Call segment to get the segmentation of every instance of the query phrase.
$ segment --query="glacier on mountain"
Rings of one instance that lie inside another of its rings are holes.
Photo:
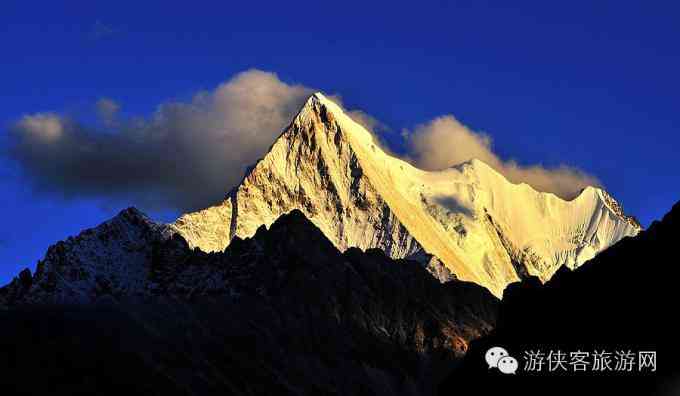
[[[526,184],[514,184],[483,162],[474,160],[440,171],[424,171],[385,152],[369,132],[349,117],[340,107],[319,92],[311,96],[290,125],[273,144],[268,153],[249,170],[242,182],[229,193],[223,202],[203,210],[182,216],[168,227],[183,236],[191,246],[208,252],[224,250],[234,237],[251,237],[261,225],[269,226],[282,214],[298,208],[342,251],[350,247],[383,249],[392,258],[414,258],[422,262],[442,281],[454,277],[483,285],[499,297],[506,285],[528,275],[534,275],[545,281],[563,264],[575,268],[624,237],[637,234],[641,227],[633,218],[625,215],[617,202],[602,189],[587,187],[573,200],[564,200],[551,193],[538,192]]]

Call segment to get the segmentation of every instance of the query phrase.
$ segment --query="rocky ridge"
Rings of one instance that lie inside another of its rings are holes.
[[[545,282],[562,265],[575,268],[625,236],[634,235],[640,230],[639,224],[624,214],[619,204],[602,189],[589,187],[571,201],[566,201],[553,194],[538,192],[526,184],[513,184],[483,162],[475,160],[438,172],[426,172],[386,153],[371,134],[345,114],[341,108],[318,92],[311,97],[264,157],[249,170],[241,184],[231,191],[224,202],[209,208],[182,216],[170,227],[184,237],[190,245],[208,252],[223,250],[234,237],[252,237],[260,225],[270,225],[281,215],[295,209],[301,210],[342,252],[352,246],[362,249],[379,248],[394,258],[414,258],[426,264],[434,258],[445,266],[452,277],[474,282],[486,287],[499,297],[506,285],[532,274]]]
[[[72,394],[82,392],[117,394],[212,394],[216,392],[240,395],[394,394],[405,395],[433,394],[436,381],[448,373],[464,354],[471,340],[488,333],[495,324],[498,302],[486,289],[458,280],[442,284],[416,262],[392,259],[376,248],[365,252],[353,247],[342,253],[298,210],[281,217],[267,229],[261,225],[252,238],[235,238],[224,252],[208,253],[190,247],[178,233],[164,238],[164,227],[155,225],[135,209],[127,209],[112,220],[52,247],[34,275],[26,270],[0,291],[0,347],[5,351],[0,359],[1,384],[32,393]],[[120,251],[134,252],[135,261],[116,262]],[[27,378],[40,369],[39,379]],[[91,247],[97,256],[90,254],[83,246]],[[103,258],[105,251],[117,253]]]

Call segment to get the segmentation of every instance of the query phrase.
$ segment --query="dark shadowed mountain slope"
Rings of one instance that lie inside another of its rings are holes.
[[[146,223],[138,212],[128,210],[112,223],[50,249],[50,257],[33,276],[25,272],[0,291],[6,309],[0,311],[0,389],[30,394],[133,394],[319,395],[432,394],[434,384],[449,372],[465,352],[470,341],[489,332],[495,324],[498,302],[487,290],[467,282],[440,283],[416,262],[387,258],[381,251],[351,249],[343,254],[297,210],[278,219],[268,231],[262,226],[251,239],[235,239],[222,254],[190,250],[182,237],[156,238],[158,230]],[[119,263],[107,256],[101,266],[82,265],[99,261],[73,255],[70,246],[103,243],[139,253],[136,262]],[[135,279],[133,286],[123,280]]]
[[[652,394],[673,395],[680,394],[679,326],[677,317],[680,264],[678,249],[680,241],[680,202],[659,222],[654,222],[650,228],[635,237],[626,238],[574,271],[562,269],[544,287],[535,279],[511,285],[505,291],[498,325],[492,334],[474,342],[462,366],[441,385],[440,394],[445,395],[464,390],[512,392],[517,386],[525,394],[542,394],[549,389],[605,390],[610,394]],[[585,372],[555,370],[549,373],[546,359],[541,373],[530,369],[527,351],[554,351],[559,350],[566,352],[584,351],[592,354],[587,360],[590,364]],[[493,346],[502,346],[519,361],[519,369],[516,375],[505,375],[494,369],[489,369],[484,359],[486,351]],[[613,351],[611,366],[613,370],[594,371],[594,351]],[[634,352],[635,359],[629,372],[616,371],[617,352]],[[639,351],[657,351],[657,369],[654,373],[649,367],[640,368]]]

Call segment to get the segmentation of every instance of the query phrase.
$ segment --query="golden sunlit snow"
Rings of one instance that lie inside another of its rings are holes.
[[[427,254],[436,256],[459,278],[483,285],[499,297],[507,284],[519,280],[518,274],[527,273],[547,280],[562,263],[574,268],[622,238],[639,232],[639,226],[620,211],[618,204],[601,189],[589,187],[573,200],[566,201],[550,193],[539,192],[526,184],[514,184],[483,162],[475,160],[438,172],[423,171],[385,152],[370,133],[348,116],[341,108],[318,92],[313,95],[283,134],[222,204],[180,217],[172,226],[194,247],[207,251],[222,251],[233,237],[251,237],[260,225],[269,226],[282,214],[296,208],[302,210],[340,250],[355,246],[363,249],[380,248],[394,258],[412,257],[427,261]]]

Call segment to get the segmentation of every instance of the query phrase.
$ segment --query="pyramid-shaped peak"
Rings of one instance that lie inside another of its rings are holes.
[[[316,98],[318,100],[328,100],[323,94],[322,92],[318,91],[311,95],[312,98]]]
[[[309,110],[311,111],[318,112],[322,111],[334,113],[336,115],[345,114],[344,110],[337,104],[332,100],[327,97],[322,93],[317,91],[310,96],[307,100],[300,113],[305,113],[305,110]]]
[[[325,123],[330,122],[335,122],[342,127],[341,129],[345,132],[351,134],[362,143],[367,144],[374,144],[372,135],[364,126],[357,122],[338,104],[327,96],[318,91],[310,96],[295,118],[295,123],[304,123],[313,120],[320,120]]]
[[[325,96],[322,92],[318,91],[314,93],[309,97],[308,101],[312,101],[320,103],[325,103],[329,102],[333,103],[332,101]]]

